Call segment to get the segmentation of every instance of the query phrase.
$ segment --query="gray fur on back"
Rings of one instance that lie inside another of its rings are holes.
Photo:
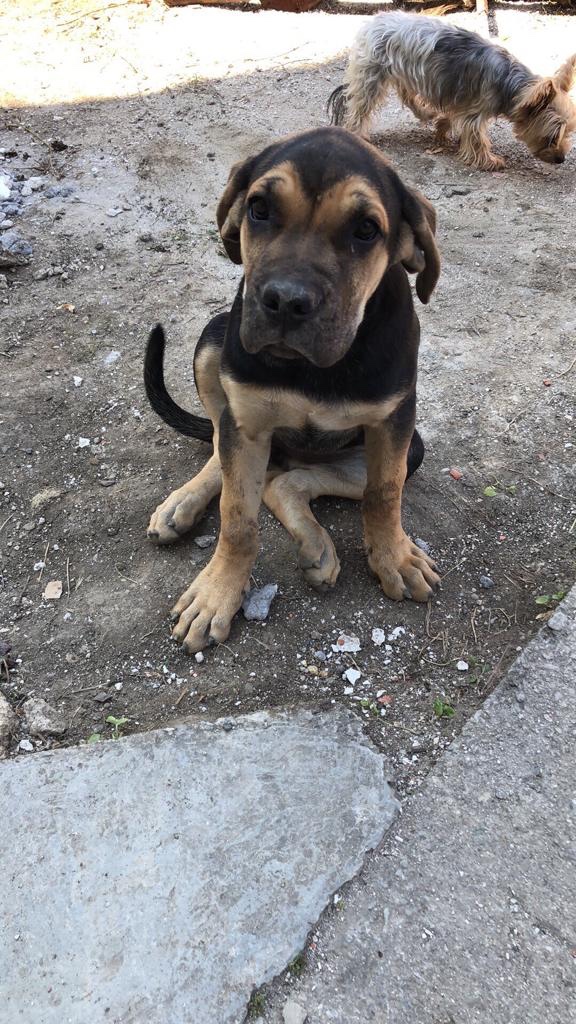
[[[481,97],[483,108],[493,116],[508,113],[520,88],[533,81],[535,77],[529,69],[518,61],[502,47],[485,40],[477,34],[428,17],[393,12],[373,16],[359,32],[352,55],[354,67],[370,78],[389,79],[407,87],[409,91],[420,96],[438,110],[470,108],[475,98]]]

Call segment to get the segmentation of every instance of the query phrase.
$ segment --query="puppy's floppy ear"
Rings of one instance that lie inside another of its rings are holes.
[[[236,164],[231,169],[226,187],[218,205],[216,214],[219,231],[227,254],[234,263],[241,264],[242,260],[240,242],[240,230],[245,198],[257,157],[252,157],[247,160]]]
[[[541,78],[535,84],[524,89],[520,95],[520,99],[516,108],[519,115],[530,118],[544,110],[551,102],[556,94],[557,88],[555,81],[551,78]]]
[[[400,225],[396,257],[396,261],[401,262],[408,271],[417,272],[416,285],[417,295],[423,303],[427,303],[437,283],[440,273],[440,256],[434,237],[436,229],[436,214],[433,206],[423,195],[402,185],[401,189],[402,209],[402,219]]]
[[[576,52],[565,61],[553,76],[553,81],[558,89],[567,93],[570,91],[576,79]]]

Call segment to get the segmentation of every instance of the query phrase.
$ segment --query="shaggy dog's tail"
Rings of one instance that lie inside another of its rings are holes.
[[[161,325],[156,325],[151,332],[147,344],[144,363],[144,381],[147,397],[154,411],[170,426],[181,434],[208,442],[212,441],[213,427],[209,419],[192,414],[178,406],[167,391],[164,380],[163,363],[165,344],[165,334]]]
[[[338,126],[342,126],[344,122],[347,108],[347,101],[344,83],[335,89],[331,94],[327,102],[327,111],[331,123]]]

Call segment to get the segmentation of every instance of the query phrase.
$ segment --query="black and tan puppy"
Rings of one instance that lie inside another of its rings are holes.
[[[158,543],[170,543],[194,525],[211,499],[221,492],[221,531],[213,558],[174,606],[174,635],[193,653],[212,641],[224,641],[243,598],[258,549],[258,512],[262,499],[298,543],[300,567],[313,587],[333,586],[341,568],[331,539],[312,514],[309,502],[322,494],[363,500],[364,532],[369,564],[389,598],[426,601],[440,582],[432,561],[407,537],[400,522],[403,481],[421,462],[424,447],[414,428],[419,327],[406,270],[417,272],[416,293],[427,303],[439,277],[439,256],[434,239],[435,215],[425,198],[405,186],[377,149],[341,128],[324,128],[282,140],[233,168],[216,214],[223,242],[230,259],[244,266],[244,275],[230,313],[215,317],[204,330],[195,352],[194,369],[198,392],[212,423],[178,408],[166,392],[163,376],[164,334],[159,326],[150,335],[145,364],[145,382],[150,403],[164,420],[183,434],[214,442],[214,452],[201,473],[170,495],[153,513],[147,535]]]

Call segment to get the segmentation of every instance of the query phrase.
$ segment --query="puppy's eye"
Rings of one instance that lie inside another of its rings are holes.
[[[267,201],[261,197],[252,197],[249,201],[249,215],[251,220],[256,221],[265,221],[269,219],[269,211]]]
[[[380,232],[378,224],[373,220],[369,218],[366,218],[357,225],[354,231],[354,238],[365,242],[369,242],[374,240]]]

